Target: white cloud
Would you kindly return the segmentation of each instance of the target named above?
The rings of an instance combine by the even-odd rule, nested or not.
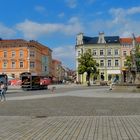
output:
[[[35,9],[37,12],[41,12],[40,13],[45,11],[46,10],[45,7],[41,6],[39,6],[39,5],[35,7]]]
[[[39,36],[46,35],[58,32],[61,33],[65,34],[66,35],[74,35],[81,31],[83,28],[79,22],[78,23],[78,19],[74,18],[76,20],[70,19],[69,22],[67,24],[49,23],[39,23],[28,20],[23,21],[25,22],[19,23],[16,25],[16,29],[23,33],[25,38],[30,39],[35,39],[39,37]]]
[[[65,13],[63,12],[58,15],[59,18],[63,18],[65,15]]]
[[[94,32],[99,33],[97,32],[103,31],[108,35],[113,35],[128,36],[132,36],[132,33],[134,33],[139,36],[140,34],[140,27],[139,29],[140,22],[139,20],[135,20],[134,21],[133,16],[140,13],[140,7],[133,7],[129,9],[117,8],[118,9],[113,8],[109,10],[109,12],[112,16],[112,18],[104,20],[102,19],[97,19],[91,22],[90,29],[89,33],[90,32]]]
[[[140,7],[132,7],[128,9],[118,8],[112,8],[108,11],[113,15],[124,15],[122,16],[130,15],[139,14],[140,12]]]
[[[116,23],[116,24],[121,22],[122,23],[126,22],[126,20],[130,18],[131,15],[139,14],[140,12],[140,7],[133,7],[129,9],[118,8],[114,9],[116,8],[111,8],[109,12],[110,12],[110,13],[114,18],[113,22]]]
[[[71,64],[75,63],[75,50],[74,46],[69,46],[71,45],[67,46],[59,47],[53,49],[53,58],[56,59],[60,60],[61,61],[67,66]]]
[[[127,14],[139,14],[140,12],[140,7],[133,7],[127,10]]]
[[[7,27],[1,23],[0,24],[0,37],[4,38],[8,38],[12,37],[16,34],[16,30],[15,32],[14,29]]]
[[[73,8],[75,8],[77,5],[77,0],[66,0],[68,7]]]

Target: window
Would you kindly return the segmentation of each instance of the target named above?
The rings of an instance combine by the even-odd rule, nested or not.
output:
[[[23,50],[20,50],[19,55],[21,59],[23,56]]]
[[[14,68],[15,68],[16,64],[13,60],[12,63],[11,67]]]
[[[102,50],[100,50],[100,56],[103,56],[104,55],[104,51]]]
[[[111,67],[111,60],[108,60],[108,67]]]
[[[34,51],[30,51],[30,57],[35,57],[35,52]]]
[[[4,57],[7,57],[7,51],[4,51],[4,55],[3,53]]]
[[[23,62],[21,60],[20,63],[19,67],[22,68],[24,67]]]
[[[111,49],[108,49],[107,51],[107,55],[109,55],[110,57],[111,53]]]
[[[30,62],[30,68],[35,68],[35,62]]]
[[[47,70],[47,66],[45,66],[44,69],[45,73]]]
[[[15,57],[15,51],[12,51],[12,58]]]
[[[96,56],[97,54],[97,50],[94,49],[93,52],[93,56]]]
[[[123,51],[123,56],[126,56],[127,54],[127,52],[125,51]]]
[[[119,60],[115,60],[115,66],[119,66]]]
[[[116,55],[120,54],[119,53],[118,49],[115,49],[114,54]]]
[[[7,68],[7,61],[4,61],[3,64],[3,68]]]
[[[104,65],[104,60],[100,60],[100,67],[103,67]]]

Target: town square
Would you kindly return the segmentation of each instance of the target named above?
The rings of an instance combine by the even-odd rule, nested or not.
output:
[[[0,140],[140,140],[140,27],[140,0],[85,0],[1,0],[0,17]]]

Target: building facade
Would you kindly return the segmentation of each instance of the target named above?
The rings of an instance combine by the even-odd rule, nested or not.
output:
[[[104,36],[104,33],[99,33],[99,36],[97,37],[92,37],[84,36],[83,33],[81,33],[77,35],[76,42],[76,47],[75,45],[76,53],[76,71],[78,68],[78,59],[82,53],[86,52],[87,50],[91,50],[93,57],[99,65],[99,73],[98,80],[101,80],[108,81],[112,78],[117,75],[118,75],[120,79],[121,75],[121,48],[119,38],[120,40],[119,36]],[[79,75],[77,71],[77,81],[84,83],[86,80],[86,73],[83,75]]]
[[[122,70],[122,82],[132,82],[132,76],[130,71],[129,73],[129,71],[126,65],[125,66],[126,56],[130,56],[133,51],[135,51],[136,47],[136,46],[140,46],[140,37],[136,37],[134,36],[131,38],[120,38],[121,52],[122,69],[121,72]],[[135,59],[134,61],[136,61]]]
[[[92,37],[84,36],[84,34],[83,33],[79,33],[77,36],[76,41],[76,47],[75,45],[76,53],[76,72],[78,69],[78,59],[82,53],[86,52],[87,50],[91,50],[93,57],[99,65],[99,73],[98,80],[103,80],[108,81],[112,78],[117,75],[119,76],[119,81],[124,82],[129,82],[131,79],[130,73],[128,73],[127,66],[125,66],[126,56],[128,56],[135,51],[136,47],[136,46],[140,46],[140,37],[136,37],[133,35],[132,37],[122,38],[118,37],[120,36],[105,36],[104,33],[99,33],[99,36],[97,37]],[[79,75],[77,71],[76,77],[78,82],[84,83],[86,80],[86,73],[82,75]]]
[[[14,40],[0,40],[0,72],[3,73],[4,73],[15,78],[19,78],[20,74],[23,72],[30,72],[35,75],[51,75],[52,73],[52,50],[46,46],[43,45],[36,41],[30,40],[32,41],[28,41],[21,39],[16,39]]]
[[[62,79],[62,62],[58,60],[54,59],[52,61],[52,74],[53,80],[55,83],[59,83]]]

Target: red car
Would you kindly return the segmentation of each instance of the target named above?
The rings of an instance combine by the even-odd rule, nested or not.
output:
[[[40,79],[40,84],[42,87],[46,87],[47,89],[47,86],[51,84],[51,79],[49,78],[44,78],[44,77]]]

